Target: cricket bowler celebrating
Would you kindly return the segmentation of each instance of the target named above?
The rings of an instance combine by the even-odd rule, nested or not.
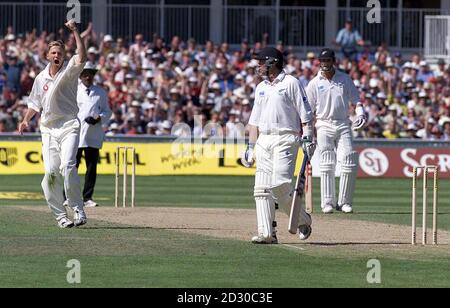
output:
[[[311,108],[316,117],[317,143],[320,156],[321,190],[321,206],[324,213],[332,213],[334,209],[347,213],[353,213],[353,197],[358,166],[358,153],[353,150],[353,137],[349,111],[351,104],[356,104],[356,113],[357,117],[353,125],[353,130],[360,130],[366,125],[367,119],[362,105],[359,99],[359,93],[350,77],[346,74],[336,70],[334,66],[336,60],[334,51],[325,48],[320,55],[320,72],[309,84],[306,90]],[[338,202],[336,205],[335,186],[335,167],[338,159],[341,163],[340,189]]]
[[[249,167],[253,166],[255,153],[257,167],[255,179],[254,195],[256,202],[258,233],[251,241],[256,244],[277,244],[275,216],[275,203],[279,205],[281,210],[289,215],[292,202],[294,189],[292,183],[300,144],[303,140],[304,150],[311,159],[315,149],[313,141],[312,114],[305,91],[298,80],[284,71],[284,61],[283,54],[275,48],[265,48],[254,57],[259,61],[258,74],[265,79],[258,85],[255,93],[256,97],[249,123],[250,133],[249,144],[241,159],[244,166]],[[312,230],[311,226],[312,222],[311,216],[305,212],[301,204],[299,213],[298,226],[300,240],[305,240],[310,237]]]
[[[78,54],[73,56],[68,63],[65,63],[65,46],[63,41],[55,41],[50,43],[47,55],[48,65],[35,79],[28,103],[28,111],[19,127],[19,133],[23,133],[36,113],[41,113],[40,129],[42,134],[43,158],[45,169],[45,175],[42,182],[42,186],[46,200],[57,221],[60,228],[69,228],[86,224],[87,220],[84,210],[80,182],[76,166],[77,162],[76,158],[80,135],[80,122],[77,117],[78,112],[77,95],[78,79],[86,61],[86,51],[74,20],[70,20],[65,24],[73,33],[76,41]],[[63,188],[70,206],[74,211],[74,219],[73,223],[68,217],[64,204]]]

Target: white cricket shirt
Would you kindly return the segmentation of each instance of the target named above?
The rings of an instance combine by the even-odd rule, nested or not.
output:
[[[318,120],[329,121],[347,121],[350,115],[349,112],[350,103],[357,104],[360,100],[359,93],[350,76],[337,70],[331,81],[322,76],[320,72],[307,86],[306,91],[313,113],[315,112]]]
[[[49,75],[50,64],[37,76],[34,82],[32,90],[29,97],[28,107],[38,112],[41,112],[41,125],[48,128],[60,127],[64,123],[70,120],[77,119],[77,115],[79,110],[77,104],[77,98],[78,78],[84,67],[85,63],[79,65],[75,65],[78,55],[74,55],[67,64],[67,61],[54,78]]]
[[[108,103],[107,93],[100,86],[93,85],[88,89],[84,84],[80,82],[78,88],[77,101],[79,109],[78,117],[81,124],[79,148],[85,148],[89,147],[98,149],[102,148],[105,135],[102,125],[108,122],[111,117],[112,113]],[[101,121],[95,125],[90,125],[84,120],[89,117],[98,117],[100,115]]]
[[[296,78],[283,72],[271,83],[267,80],[260,83],[255,90],[255,102],[249,122],[250,125],[257,126],[261,134],[276,134],[289,132],[296,133],[300,133],[303,124],[308,123],[312,121],[312,112],[304,89]]]

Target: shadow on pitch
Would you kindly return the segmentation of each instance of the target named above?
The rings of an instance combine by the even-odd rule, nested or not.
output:
[[[309,243],[305,243],[300,246],[304,246],[324,247],[355,246],[402,246],[411,245],[410,243],[404,242],[373,242],[369,243],[355,242],[343,242],[339,243],[319,242],[313,242]],[[298,241],[297,243],[283,243],[281,244],[294,245],[298,245]]]
[[[356,212],[358,213],[348,214],[340,214],[343,216],[350,215],[350,216],[369,215],[384,215],[388,216],[393,215],[410,215],[413,213],[409,212]],[[439,212],[439,216],[441,216],[450,215],[450,212]],[[430,212],[429,214],[431,215],[432,213]],[[422,213],[417,213],[420,214]]]
[[[216,230],[218,229],[210,228],[165,228],[145,227],[132,227],[134,226],[126,227],[122,227],[107,226],[103,227],[84,227],[77,230],[168,230],[166,231],[175,230],[189,230],[208,231]],[[223,231],[228,231],[226,230],[225,230]]]

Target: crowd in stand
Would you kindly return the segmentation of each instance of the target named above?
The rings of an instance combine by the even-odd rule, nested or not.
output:
[[[178,36],[166,41],[157,35],[147,39],[138,33],[130,44],[122,38],[109,35],[97,35],[90,24],[82,36],[87,47],[89,62],[97,67],[96,83],[107,91],[113,115],[105,129],[108,135],[144,135],[209,137],[213,136],[244,137],[246,133],[245,126],[249,119],[253,104],[255,87],[261,80],[256,74],[256,64],[251,55],[266,45],[267,35],[262,36],[261,42],[250,44],[245,39],[238,50],[232,50],[227,43],[216,45],[210,41],[200,44],[193,39],[184,42]],[[417,55],[407,58],[398,53],[391,53],[385,45],[379,46],[375,50],[365,44],[352,59],[340,55],[337,68],[350,74],[361,93],[361,101],[365,107],[369,120],[368,127],[356,136],[362,138],[411,138],[429,140],[450,140],[450,69],[444,61],[431,65]],[[47,66],[46,54],[48,43],[59,38],[67,42],[68,58],[75,52],[75,41],[62,30],[57,33],[39,33],[35,31],[17,35],[11,27],[0,41],[0,133],[15,132],[27,109],[27,96],[30,92],[36,75]],[[286,56],[286,71],[297,77],[304,87],[318,73],[319,63],[313,51],[302,57],[280,42],[277,46]],[[37,132],[39,128],[39,118],[35,118],[29,132]]]

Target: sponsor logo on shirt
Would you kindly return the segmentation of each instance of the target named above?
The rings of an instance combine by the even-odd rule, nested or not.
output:
[[[319,86],[318,88],[319,92],[324,92],[325,91],[325,87],[323,86]]]
[[[260,97],[264,97],[265,96],[265,92],[263,91],[262,90],[259,94]]]
[[[278,91],[279,95],[283,95],[285,93],[286,89],[286,88],[282,89],[281,89]]]

